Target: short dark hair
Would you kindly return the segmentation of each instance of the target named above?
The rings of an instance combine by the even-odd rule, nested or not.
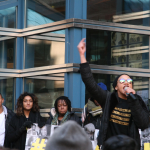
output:
[[[110,138],[107,140],[106,141],[104,144],[103,150],[136,150],[137,146],[137,145],[134,139],[131,138],[125,135],[117,135],[115,136],[114,136]]]
[[[3,97],[1,93],[0,94],[0,95],[3,100]]]
[[[68,111],[71,112],[71,102],[68,97],[64,96],[62,96],[58,97],[55,101],[54,106],[57,113],[59,113],[58,110],[57,105],[59,100],[64,100],[68,106]]]

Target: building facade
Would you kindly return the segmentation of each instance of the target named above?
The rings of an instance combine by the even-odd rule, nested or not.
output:
[[[17,99],[21,93],[26,91],[35,93],[39,100],[40,109],[45,109],[53,107],[54,102],[57,97],[63,95],[68,96],[72,103],[72,107],[77,108],[82,108],[89,95],[81,78],[79,67],[80,60],[77,48],[77,46],[81,39],[86,37],[86,45],[87,49],[86,53],[86,57],[91,67],[96,82],[104,82],[107,86],[108,90],[113,91],[112,83],[117,74],[128,73],[134,79],[134,88],[136,91],[143,99],[149,108],[150,65],[149,57],[150,27],[150,0],[0,0],[0,91],[5,99],[4,104],[9,108],[14,110]]]

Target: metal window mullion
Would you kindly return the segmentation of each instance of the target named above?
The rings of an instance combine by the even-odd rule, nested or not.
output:
[[[16,78],[13,79],[14,89],[13,93],[14,91],[13,95],[14,93],[14,103],[13,101],[14,105],[13,110],[15,110],[16,98]]]
[[[17,37],[15,40],[15,45],[16,43],[15,48],[15,70],[17,67]]]
[[[64,81],[64,78],[62,77],[56,77],[42,76],[30,76],[32,77],[28,77],[26,78],[37,79],[50,80],[63,81]]]
[[[18,6],[16,6],[16,30],[18,27],[17,23],[18,21]]]
[[[24,42],[24,50],[23,63],[23,69],[25,69],[25,61],[26,55],[25,57],[26,44],[26,37],[23,38]]]
[[[73,68],[67,68],[65,69],[60,69],[54,70],[44,71],[34,72],[24,73],[19,75],[19,77],[24,77],[35,76],[49,74],[55,74],[56,72],[56,74],[69,72],[73,72]]]
[[[98,26],[112,26],[118,28],[127,28],[132,29],[145,30],[145,26],[147,29],[148,30],[150,30],[150,27],[149,26],[135,25],[125,24],[110,22],[100,21],[84,19],[78,19],[74,18],[74,22],[76,23],[93,25]]]
[[[24,28],[28,27],[27,26],[27,2],[28,1],[24,0]]]
[[[22,87],[23,90],[21,91],[26,92],[24,90],[24,86],[25,78],[23,78],[23,82]]]
[[[130,76],[141,77],[150,77],[150,74],[146,73],[134,72],[125,71],[111,70],[102,70],[98,69],[100,70],[95,70],[91,69],[91,72],[94,74],[106,74],[110,75],[108,74],[112,75],[116,75],[126,73],[130,75]],[[79,72],[79,68],[73,68],[73,72],[79,73],[77,72]]]
[[[56,69],[65,68],[73,67],[73,63],[69,63],[67,64],[53,65],[48,66],[38,67],[30,68],[21,70],[22,73],[29,72],[34,72],[46,70],[52,70]]]
[[[107,26],[97,25],[99,26],[95,25],[83,24],[74,23],[74,27],[80,28],[93,29],[98,30],[113,31],[119,32],[132,33],[137,34],[150,35],[150,30],[140,30],[132,29],[122,28],[116,27],[118,28],[111,26]]]

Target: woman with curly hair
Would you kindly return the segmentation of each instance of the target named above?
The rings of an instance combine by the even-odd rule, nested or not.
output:
[[[6,137],[9,140],[7,141],[13,142],[13,147],[11,148],[20,149],[18,150],[23,150],[25,149],[25,145],[26,139],[27,128],[31,128],[31,125],[34,123],[38,123],[39,128],[40,127],[43,127],[45,124],[45,120],[44,118],[40,116],[38,103],[38,99],[37,98],[34,94],[25,92],[26,93],[21,94],[18,99],[17,102],[17,111],[15,115],[12,119],[9,125],[8,131]]]
[[[67,98],[69,97],[63,96],[61,96],[57,98],[54,105],[55,108],[52,108],[49,114],[50,116],[47,121],[47,124],[56,125],[60,125],[69,120],[73,120],[77,122],[77,123],[81,125],[81,122],[78,116],[75,115],[74,112],[71,112],[71,101]]]

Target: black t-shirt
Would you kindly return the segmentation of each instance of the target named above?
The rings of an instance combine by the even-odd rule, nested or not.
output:
[[[110,117],[109,124],[108,128],[107,135],[106,139],[108,139],[108,138],[116,135],[120,135],[120,134],[129,136],[129,126],[131,119],[131,111],[129,106],[127,100],[126,100],[119,98],[119,102],[116,106],[112,112]]]

